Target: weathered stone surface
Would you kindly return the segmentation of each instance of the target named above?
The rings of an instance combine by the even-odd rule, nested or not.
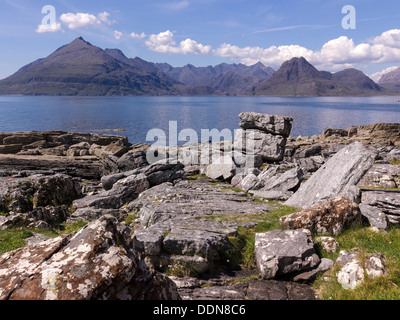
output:
[[[310,269],[318,265],[321,262],[315,252],[313,243],[311,239],[311,233],[307,230],[275,230],[261,234],[256,234],[255,244],[256,264],[260,274],[263,279],[273,279],[277,277],[297,271]]]
[[[53,206],[58,206],[70,203],[75,199],[79,198],[82,194],[79,184],[70,177],[66,175],[58,174],[48,176],[38,175],[30,176],[26,178],[14,178],[12,177],[0,178],[0,210],[7,211],[12,211],[18,213],[27,213],[38,207]]]
[[[359,206],[361,214],[368,219],[369,222],[372,227],[376,227],[381,230],[386,230],[388,227],[388,220],[386,214],[376,207],[374,207],[361,203]]]
[[[349,289],[354,289],[364,281],[365,276],[363,267],[361,262],[357,259],[353,259],[342,267],[340,271],[337,274],[337,279],[344,289],[348,290]]]
[[[121,186],[117,186],[108,191],[104,191],[98,194],[92,195],[87,196],[81,199],[75,200],[73,203],[73,208],[76,209],[82,208],[91,207],[102,209],[120,209],[123,205],[128,203],[138,197],[138,193],[136,192],[135,188]]]
[[[235,163],[232,158],[232,157],[228,155],[229,156],[220,157],[217,159],[207,167],[207,170],[206,175],[212,179],[222,179],[227,180],[233,177],[235,173],[236,167]]]
[[[106,215],[110,215],[116,218],[120,221],[126,218],[127,214],[125,211],[117,209],[107,209],[91,207],[86,207],[88,208],[80,208],[71,213],[69,217],[68,218],[67,222],[84,221],[93,221],[98,219]]]
[[[287,205],[306,209],[337,196],[343,196],[354,201],[360,202],[360,191],[356,186],[367,171],[371,168],[374,163],[374,154],[368,150],[359,142],[356,142],[342,149],[325,163],[317,172],[313,174],[307,182],[303,184],[300,188],[285,204]]]
[[[254,155],[261,156],[265,162],[269,161],[272,162],[277,161],[281,161],[284,155],[287,138],[283,137],[284,136],[275,135],[258,130],[248,129],[250,130],[237,130],[234,143],[234,148],[238,151],[242,150],[243,153],[248,156],[252,156]]]
[[[273,199],[283,199],[287,200],[293,193],[293,192],[300,184],[303,178],[303,172],[301,168],[295,167],[281,175],[275,176],[268,181],[265,182],[263,188],[259,190],[251,192],[254,196],[259,197]],[[277,192],[280,193],[280,196],[274,196],[273,192]]]
[[[361,222],[361,215],[357,204],[343,197],[337,197],[312,208],[303,210],[281,218],[280,222],[283,229],[308,229],[319,234],[324,234],[328,233],[332,235],[337,235],[352,225],[352,224]]]
[[[367,275],[371,278],[374,278],[386,276],[388,272],[387,268],[385,267],[385,263],[387,259],[384,255],[380,253],[375,253],[377,254],[371,254],[367,256],[367,259],[365,263],[365,271]]]
[[[400,224],[400,192],[381,190],[362,190],[362,203],[376,208],[385,214],[391,224]]]
[[[0,255],[0,300],[112,300],[129,300],[149,298],[158,299],[179,299],[177,288],[172,281],[159,274],[152,272],[140,259],[138,254],[133,248],[129,230],[122,227],[114,217],[106,216],[87,226],[74,235],[52,239],[21,249]]]
[[[293,278],[294,281],[299,282],[309,282],[315,280],[318,275],[323,273],[331,269],[334,265],[334,261],[331,260],[326,258],[322,258],[320,264],[315,268],[309,271],[304,272],[297,275]]]
[[[280,135],[285,137],[289,137],[292,127],[291,123],[293,120],[292,118],[288,117],[273,115],[251,112],[244,112],[239,115],[240,120],[244,120],[238,125],[244,129],[258,129],[276,135]]]
[[[400,165],[380,164],[376,164],[369,170],[358,184],[359,187],[368,187],[391,188],[397,188],[400,184],[399,178],[400,176]]]
[[[339,246],[339,244],[334,238],[330,237],[317,237],[314,241],[321,244],[321,249],[327,252],[335,252],[338,250]]]

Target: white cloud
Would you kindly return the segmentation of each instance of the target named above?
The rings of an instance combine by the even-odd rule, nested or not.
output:
[[[41,24],[37,27],[36,32],[39,33],[44,33],[55,32],[62,31],[61,24],[59,23],[55,23],[51,24]]]
[[[158,52],[164,53],[183,54],[187,54],[189,53],[206,55],[211,52],[211,46],[208,45],[204,46],[189,38],[181,42],[177,47],[174,38],[174,34],[169,30],[158,34],[154,34],[150,35],[148,39],[145,43],[148,48],[153,51]]]
[[[294,57],[298,57],[302,56],[319,69],[322,70],[337,71],[346,68],[354,67],[366,63],[371,63],[375,64],[396,62],[400,61],[400,30],[395,29],[387,31],[365,43],[356,44],[353,39],[344,36],[328,41],[322,46],[320,50],[311,50],[298,45],[272,46],[267,48],[255,47],[240,47],[229,44],[223,44],[213,51],[215,55],[250,65],[260,61],[265,64],[274,68],[279,68],[283,62]]]
[[[142,39],[146,37],[148,36],[143,32],[141,34],[137,34],[134,32],[133,31],[130,35],[130,37],[137,39]]]
[[[116,40],[120,40],[122,38],[123,34],[123,33],[117,30],[115,30],[114,33],[114,37]]]
[[[381,71],[376,72],[376,73],[369,75],[370,78],[376,82],[378,82],[381,78],[384,75],[394,70],[399,68],[399,66],[394,66],[387,68]]]
[[[383,45],[386,47],[396,48],[400,48],[400,30],[398,29],[393,29],[382,33],[380,36],[375,37],[372,41],[372,43],[377,44]]]
[[[99,27],[103,24],[111,25],[116,22],[109,19],[110,14],[107,12],[102,12],[96,16],[92,14],[86,13],[65,13],[60,16],[60,20],[67,25],[69,29],[77,29],[84,28],[90,26]]]

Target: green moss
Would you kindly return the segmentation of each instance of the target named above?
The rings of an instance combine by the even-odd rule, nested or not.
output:
[[[10,229],[12,230],[0,231],[0,254],[14,250],[25,246],[26,244],[25,239],[30,237],[33,235],[32,231],[25,229],[19,229],[21,230],[14,229]]]
[[[392,161],[391,160],[390,164],[395,165],[400,165],[400,161],[398,160],[394,157]]]

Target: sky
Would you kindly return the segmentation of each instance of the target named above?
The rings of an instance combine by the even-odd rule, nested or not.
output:
[[[45,0],[0,0],[0,80],[14,73],[23,66],[37,59],[46,57],[60,47],[81,36],[87,41],[101,48],[119,48],[129,58],[139,57],[147,61],[165,63],[178,67],[190,64],[201,67],[223,63],[240,63],[251,65],[260,62],[277,70],[283,62],[292,58],[303,56],[318,69],[335,72],[348,68],[358,68],[377,81],[383,73],[400,66],[400,1],[376,0],[221,0],[95,0]]]

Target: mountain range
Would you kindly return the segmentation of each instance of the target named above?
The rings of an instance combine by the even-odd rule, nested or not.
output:
[[[152,63],[139,58],[128,58],[118,49],[102,49],[91,44],[81,37],[60,48],[47,57],[33,62],[23,67],[14,74],[0,81],[0,94],[45,95],[118,95],[122,96],[137,95],[240,95],[317,96],[369,96],[393,94],[400,91],[400,86],[384,83],[377,84],[363,73],[355,69],[348,69],[335,73],[318,70],[302,57],[285,61],[276,73],[272,68],[264,66],[261,62],[251,66],[223,63],[216,66],[196,67],[190,64],[183,67],[174,67],[166,63]]]

